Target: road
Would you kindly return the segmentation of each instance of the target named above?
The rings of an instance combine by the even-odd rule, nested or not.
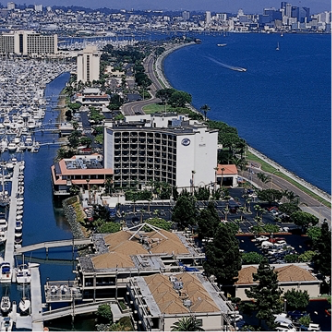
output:
[[[122,112],[124,116],[129,115],[135,115],[144,114],[142,108],[149,104],[158,103],[162,101],[155,97],[156,91],[162,89],[163,87],[159,81],[156,75],[154,68],[154,54],[150,54],[146,59],[144,63],[145,72],[153,83],[149,86],[149,91],[152,97],[151,99],[127,103],[122,106]]]
[[[320,202],[311,196],[301,190],[296,186],[275,174],[264,172],[259,168],[252,167],[243,172],[243,177],[244,177],[250,180],[259,188],[265,189],[288,190],[299,196],[300,203],[302,203],[300,207],[304,211],[308,212],[315,215],[319,218],[321,223],[325,218],[330,224],[331,218],[331,209]],[[257,173],[263,173],[267,175],[271,178],[271,181],[265,184],[261,182],[257,176]]]

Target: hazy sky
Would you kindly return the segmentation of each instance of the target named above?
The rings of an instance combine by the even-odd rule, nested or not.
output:
[[[106,7],[116,9],[143,9],[182,10],[194,10],[205,11],[207,10],[219,12],[227,12],[236,13],[241,8],[247,13],[262,13],[263,8],[270,7],[280,8],[281,1],[271,0],[94,0],[25,0],[10,0],[17,4],[41,4],[44,6],[51,6],[55,5],[62,6],[67,6],[74,5],[96,9],[97,8]],[[288,2],[295,6],[309,7],[312,14],[321,12],[327,10],[331,10],[331,0],[294,0]],[[5,7],[8,1],[0,1]]]

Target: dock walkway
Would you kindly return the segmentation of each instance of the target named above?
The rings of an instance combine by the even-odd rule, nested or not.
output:
[[[31,281],[30,285],[31,301],[31,307],[32,327],[32,331],[42,331],[43,329],[43,322],[40,320],[42,316],[42,296],[41,291],[40,276],[39,267],[32,267],[31,270]]]
[[[4,261],[10,263],[10,271],[12,271],[14,267],[14,263],[15,241],[15,230],[16,222],[17,204],[18,182],[19,168],[22,164],[22,162],[17,162],[14,166],[12,177],[12,183],[10,201],[10,205],[8,219],[7,238],[6,242],[5,249]]]

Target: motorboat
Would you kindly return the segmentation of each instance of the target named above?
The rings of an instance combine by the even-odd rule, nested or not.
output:
[[[5,177],[4,173],[4,169],[2,169],[2,191],[0,193],[0,206],[7,206],[10,202],[10,198],[9,194],[5,189],[4,177]]]
[[[22,231],[23,225],[22,221],[20,220],[21,221],[16,221],[15,229],[15,233],[17,231]]]
[[[6,231],[8,228],[8,224],[7,219],[4,218],[0,218],[0,231]]]
[[[7,147],[7,150],[11,153],[15,152],[17,150],[17,146],[14,142],[10,142]]]
[[[11,267],[9,262],[2,262],[0,266],[0,272],[1,272],[0,276],[1,280],[0,278],[1,283],[10,282],[11,282],[11,276],[12,272],[11,271]]]
[[[3,314],[6,315],[10,312],[11,308],[11,302],[9,296],[2,296],[0,304],[0,309]]]
[[[22,284],[30,283],[31,281],[31,273],[30,264],[25,264],[23,263],[16,268],[16,277],[17,283]]]
[[[217,44],[218,47],[223,47],[227,45],[228,44],[222,43]]]

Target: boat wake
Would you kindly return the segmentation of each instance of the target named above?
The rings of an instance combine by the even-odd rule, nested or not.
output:
[[[205,57],[207,58],[213,62],[214,62],[225,68],[236,71],[243,72],[247,71],[247,69],[246,68],[238,67],[231,66],[223,63],[210,57]]]

